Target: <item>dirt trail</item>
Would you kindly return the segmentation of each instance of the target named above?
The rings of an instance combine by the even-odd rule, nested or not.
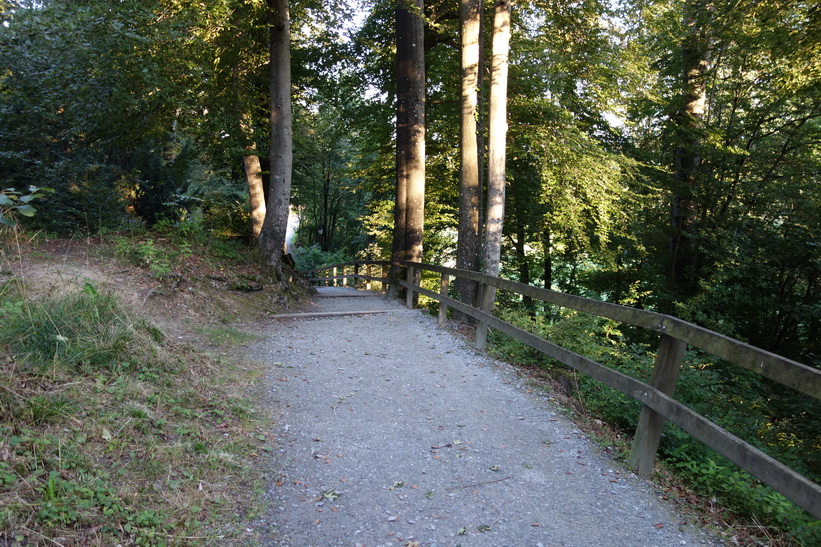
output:
[[[634,476],[599,451],[543,394],[534,392],[510,367],[480,355],[439,327],[430,316],[374,295],[365,297],[351,289],[321,289],[311,312],[378,311],[385,313],[277,321],[266,340],[252,349],[252,356],[272,365],[268,380],[271,404],[278,411],[278,477],[273,477],[268,494],[270,511],[254,530],[264,545],[317,546],[345,545],[498,546],[662,546],[710,544],[710,539],[689,527],[670,505],[663,502],[650,484]]]

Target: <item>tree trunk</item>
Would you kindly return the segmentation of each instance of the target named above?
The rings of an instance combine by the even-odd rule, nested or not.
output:
[[[258,241],[266,213],[265,192],[261,164],[255,140],[255,134],[253,121],[243,105],[244,103],[242,95],[241,69],[238,62],[232,72],[232,81],[235,103],[234,108],[237,121],[239,135],[246,153],[243,157],[243,167],[249,192],[249,201],[252,224],[252,237],[254,241]]]
[[[423,0],[398,0],[396,10],[397,74],[396,165],[396,195],[393,261],[406,260],[421,262],[424,218],[425,166],[425,80]]]
[[[544,286],[545,289],[552,290],[553,276],[552,248],[551,239],[551,231],[548,225],[546,223],[542,233],[542,241],[544,249],[543,274]]]
[[[291,87],[290,52],[290,25],[288,0],[268,0],[271,9],[270,40],[270,106],[271,144],[269,154],[270,170],[271,174],[266,214],[259,240],[259,244],[265,261],[279,272],[281,268],[281,259],[286,235],[289,212],[293,157],[292,140]]]
[[[481,170],[480,153],[478,145],[477,120],[480,61],[481,19],[482,4],[481,0],[460,0],[461,39],[461,167],[459,185],[459,217],[456,268],[478,272],[479,266],[480,246]],[[475,281],[457,278],[455,285],[461,301],[472,306],[476,305],[478,285]]]
[[[710,9],[700,0],[690,0],[684,4],[683,25],[685,33],[681,45],[682,75],[682,105],[677,118],[674,176],[675,184],[671,219],[674,232],[671,248],[672,257],[670,275],[671,284],[675,293],[673,298],[686,298],[694,295],[697,289],[699,277],[698,268],[699,259],[697,241],[697,203],[698,183],[701,159],[702,133],[706,102],[706,80],[710,51],[707,20]]]
[[[243,157],[243,162],[244,170],[249,191],[252,226],[252,236],[255,241],[259,239],[266,214],[266,208],[262,172],[259,156],[255,154],[250,154]],[[250,152],[256,151],[251,148],[245,148]]]
[[[511,4],[510,0],[495,0],[494,9],[488,129],[488,178],[487,205],[483,271],[490,275],[499,276],[505,200],[506,139],[507,127],[507,89],[510,34]],[[482,310],[491,311],[495,297],[495,289],[489,288],[483,292]]]

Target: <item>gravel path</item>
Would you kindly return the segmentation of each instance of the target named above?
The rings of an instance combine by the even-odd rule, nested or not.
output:
[[[511,367],[482,356],[437,326],[433,317],[377,296],[361,297],[352,289],[321,289],[312,311],[386,310],[378,314],[279,321],[272,327],[268,340],[252,348],[253,357],[272,364],[269,381],[272,404],[278,410],[279,477],[272,479],[262,541],[265,545],[312,546],[399,545],[424,546],[663,546],[707,544],[709,539],[684,524],[682,518],[654,492],[652,485],[627,472],[599,451],[543,394],[532,392]]]

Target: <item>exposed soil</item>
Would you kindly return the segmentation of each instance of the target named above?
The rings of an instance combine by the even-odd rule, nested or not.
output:
[[[282,291],[280,286],[260,277],[259,266],[251,262],[243,266],[232,265],[229,271],[217,261],[194,255],[180,261],[170,276],[160,279],[143,267],[131,265],[116,257],[112,245],[97,238],[87,238],[82,240],[39,240],[33,245],[26,245],[20,253],[13,248],[0,252],[0,288],[13,278],[22,279],[25,288],[31,295],[44,296],[80,290],[89,282],[100,290],[112,292],[129,307],[148,317],[172,339],[185,342],[197,340],[199,328],[210,323],[234,324],[254,332],[267,315],[285,309],[298,309],[303,304],[298,293]],[[248,279],[255,279],[254,290],[247,292],[237,288],[246,285]]]

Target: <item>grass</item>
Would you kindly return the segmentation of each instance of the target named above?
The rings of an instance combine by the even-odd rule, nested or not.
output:
[[[238,542],[245,531],[240,522],[253,516],[264,479],[257,460],[270,448],[268,417],[258,412],[249,392],[261,375],[257,365],[208,354],[190,346],[172,344],[154,324],[128,310],[116,297],[87,282],[78,292],[56,297],[35,297],[27,295],[16,278],[0,287],[0,435],[0,545],[179,545]],[[211,345],[226,347],[250,341],[249,336],[227,326],[203,328]]]

